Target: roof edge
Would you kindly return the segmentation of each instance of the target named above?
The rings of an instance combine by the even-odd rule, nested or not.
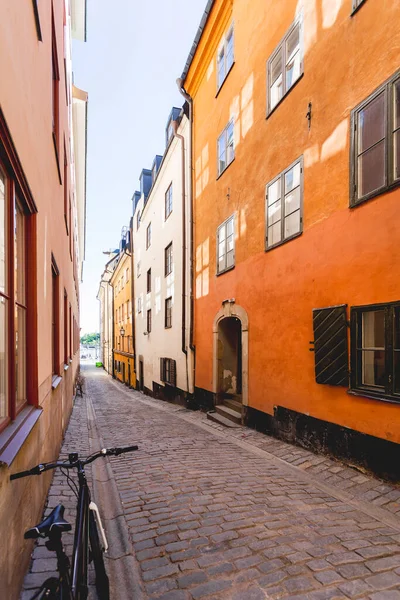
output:
[[[208,0],[198,29],[193,43],[184,68],[180,78],[182,88],[184,84],[189,70],[196,52],[198,46],[202,36],[210,15],[213,6],[216,0]]]

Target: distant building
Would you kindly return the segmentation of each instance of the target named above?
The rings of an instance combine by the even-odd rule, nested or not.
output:
[[[86,25],[86,0],[54,0],[50,2],[15,2],[0,0],[0,59],[2,83],[0,89],[0,461],[0,530],[2,534],[0,561],[1,596],[10,600],[18,599],[23,577],[28,567],[33,545],[24,539],[24,532],[41,520],[43,508],[52,474],[9,482],[10,474],[57,458],[73,405],[75,383],[79,362],[79,285],[82,275],[85,241],[86,135],[87,93],[72,85],[71,34],[84,41]]]
[[[188,399],[194,392],[194,363],[191,342],[191,329],[193,325],[191,303],[191,218],[188,169],[190,150],[190,126],[185,109],[173,108],[167,122],[166,133],[166,149],[162,157],[156,155],[151,169],[143,169],[140,178],[140,195],[134,194],[134,213],[132,223],[134,290],[135,345],[137,376],[137,387],[148,394],[167,399]]]
[[[109,253],[111,257],[105,266],[105,269],[101,277],[97,298],[100,302],[99,309],[100,351],[99,358],[102,363],[105,370],[111,375],[113,374],[113,355],[114,335],[113,288],[110,282],[117,260],[119,253],[119,249]]]

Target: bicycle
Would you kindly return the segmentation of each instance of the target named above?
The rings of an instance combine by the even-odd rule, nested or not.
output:
[[[96,580],[96,589],[100,600],[109,600],[109,581],[104,563],[103,554],[109,548],[96,503],[91,501],[90,491],[87,483],[84,467],[98,458],[108,456],[117,456],[123,453],[138,450],[138,445],[128,447],[103,449],[83,460],[79,458],[78,453],[69,453],[67,462],[60,461],[40,464],[29,470],[12,474],[9,480],[13,480],[32,475],[40,475],[44,472],[53,469],[60,468],[67,478],[67,482],[78,498],[72,558],[72,566],[63,548],[62,537],[63,532],[71,531],[72,527],[63,517],[65,508],[61,503],[40,523],[26,531],[24,535],[25,539],[49,538],[45,545],[49,551],[56,551],[58,578],[52,577],[47,579],[31,599],[62,600],[86,600],[88,596],[88,564],[93,561]],[[68,469],[77,469],[78,479],[78,487],[68,473]],[[103,546],[101,548],[97,524],[99,528]]]

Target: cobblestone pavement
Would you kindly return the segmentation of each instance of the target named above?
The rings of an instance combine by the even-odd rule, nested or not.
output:
[[[400,600],[400,536],[399,489],[332,460],[276,440],[246,428],[226,430],[206,420],[204,415],[144,396],[110,379],[102,370],[85,369],[87,400],[93,403],[99,432],[106,446],[139,443],[139,452],[112,460],[112,466],[136,560],[140,565],[142,598],[164,600],[216,599],[253,600],[268,598],[327,600],[367,597],[371,600]],[[129,592],[121,590],[117,600],[134,598]]]

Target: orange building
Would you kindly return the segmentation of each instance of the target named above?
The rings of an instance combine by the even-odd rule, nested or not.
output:
[[[354,456],[388,472],[400,472],[400,295],[399,268],[400,138],[399,3],[394,0],[340,0],[332,3],[319,0],[209,0],[179,85],[192,108],[192,141],[195,285],[196,398],[202,403],[216,404],[217,412],[226,417],[246,420],[250,424],[300,443]]]
[[[113,290],[113,313],[114,317],[113,338],[114,342],[113,351],[113,376],[130,387],[136,387],[133,327],[132,308],[132,300],[133,296],[132,289],[133,282],[132,273],[132,260],[130,238],[130,229],[123,228],[119,252],[113,264],[114,270],[110,280],[110,284]]]
[[[85,27],[85,0],[46,0],[42,2],[12,2],[0,0],[1,27],[0,44],[0,69],[3,77],[0,92],[0,521],[1,541],[0,564],[0,596],[9,600],[18,599],[23,577],[28,567],[33,543],[24,539],[24,532],[40,521],[52,473],[10,482],[10,473],[26,470],[39,463],[53,460],[57,457],[72,408],[76,376],[79,364],[79,282],[82,269],[85,230],[86,124],[87,94],[72,86],[71,45],[72,29],[83,40]]]

